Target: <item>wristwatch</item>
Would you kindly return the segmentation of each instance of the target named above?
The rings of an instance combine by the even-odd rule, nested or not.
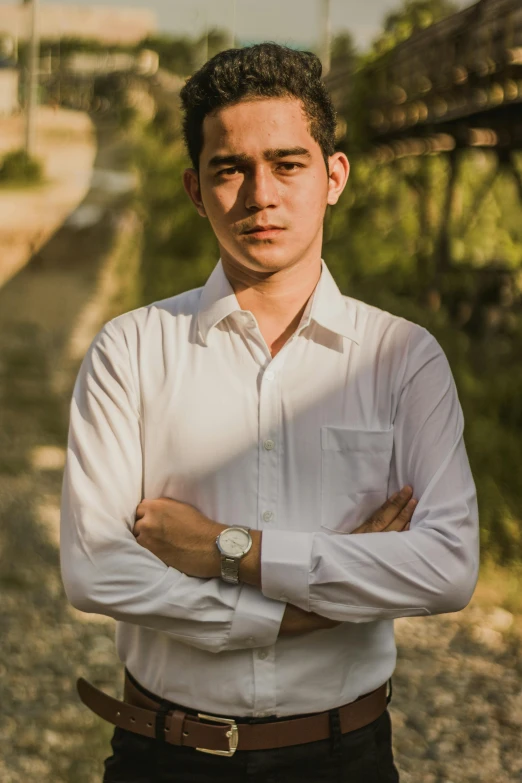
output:
[[[241,560],[248,552],[252,545],[252,539],[248,529],[240,526],[232,526],[222,531],[216,538],[216,544],[221,557],[221,577],[225,582],[237,585],[239,582],[239,565]]]

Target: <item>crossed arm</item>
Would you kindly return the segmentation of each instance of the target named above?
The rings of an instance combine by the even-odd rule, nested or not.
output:
[[[162,498],[155,500],[142,500],[137,509],[137,520],[132,531],[138,543],[154,554],[167,565],[189,576],[209,579],[220,577],[220,559],[215,542],[216,536],[228,526],[213,521],[201,513],[193,506],[168,498]],[[366,521],[351,534],[400,531],[407,530],[416,505],[416,500],[412,498],[412,487],[406,486],[401,491],[394,494]],[[297,634],[332,627],[341,623],[287,603],[278,635]],[[241,582],[261,589],[261,563],[262,531],[251,529],[252,547],[240,563],[239,576]]]
[[[172,499],[143,500],[140,421],[125,336],[112,324],[108,324],[94,341],[80,369],[72,399],[67,461],[62,494],[61,551],[62,576],[70,602],[80,610],[101,614],[163,632],[187,644],[214,652],[246,647],[273,644],[280,633],[303,632],[344,622],[364,622],[407,615],[457,611],[470,600],[478,573],[478,527],[474,491],[462,438],[462,417],[446,359],[434,341],[430,353],[410,367],[399,399],[394,426],[402,435],[401,447],[396,450],[396,486],[412,484],[418,502],[409,531],[397,512],[381,529],[372,521],[370,530],[388,535],[352,535],[282,531],[253,531],[254,546],[240,568],[240,586],[226,585],[219,577],[219,561],[214,542],[223,525],[203,517],[198,510]]]

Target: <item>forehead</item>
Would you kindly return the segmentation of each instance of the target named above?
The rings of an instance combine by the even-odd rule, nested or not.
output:
[[[215,111],[205,117],[203,125],[203,148],[201,154],[202,161],[209,160],[214,154],[227,152],[234,153],[259,154],[266,148],[287,148],[299,146],[305,147],[313,153],[315,148],[320,156],[320,147],[310,134],[309,121],[300,100],[292,98],[259,98],[240,102]]]

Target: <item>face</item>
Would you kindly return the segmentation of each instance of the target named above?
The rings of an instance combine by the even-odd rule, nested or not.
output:
[[[299,100],[291,98],[245,100],[215,112],[205,118],[203,128],[203,147],[200,158],[200,176],[191,168],[184,173],[184,187],[201,215],[208,218],[216,235],[224,263],[242,266],[256,272],[274,272],[321,255],[323,222],[327,205],[336,203],[346,183],[350,166],[343,152],[329,157],[329,173],[326,168],[320,145],[310,136],[309,123]]]

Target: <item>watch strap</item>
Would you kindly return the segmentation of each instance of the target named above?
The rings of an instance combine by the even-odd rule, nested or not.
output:
[[[221,555],[221,576],[224,581],[231,584],[239,585],[239,568],[240,558],[232,558],[225,555]]]

